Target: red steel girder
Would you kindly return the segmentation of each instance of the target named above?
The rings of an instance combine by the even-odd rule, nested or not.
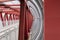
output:
[[[32,16],[30,11],[27,6],[25,2],[25,0],[20,0],[20,4],[21,2],[20,7],[20,18],[19,31],[19,40],[28,40],[29,36],[29,34],[28,34],[30,30],[32,24],[33,18],[33,16]]]
[[[26,10],[25,6],[26,8],[25,0],[19,0],[21,4],[19,5],[21,6],[20,9],[20,19],[19,30],[19,39],[17,40],[26,40],[24,39],[24,35],[25,25],[25,14]]]

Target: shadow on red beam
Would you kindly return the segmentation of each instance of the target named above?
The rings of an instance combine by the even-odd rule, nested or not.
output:
[[[7,14],[11,14],[20,15],[20,13],[14,12],[8,12],[10,11],[6,12],[8,11],[4,12]]]
[[[15,4],[11,4],[13,5],[9,4],[5,4],[8,6],[20,6],[20,4],[16,4],[18,5]]]

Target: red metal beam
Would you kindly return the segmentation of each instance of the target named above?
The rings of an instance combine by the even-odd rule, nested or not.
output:
[[[0,0],[0,2],[3,2],[12,1],[14,0]]]
[[[29,36],[29,34],[28,34],[32,25],[33,17],[31,14],[31,13],[26,4],[24,0],[20,0],[21,5],[19,6],[21,7],[20,10],[20,19],[19,32],[19,40],[28,40]]]
[[[0,0],[0,2],[3,2],[8,1],[10,0]]]
[[[19,30],[19,39],[17,40],[26,40],[24,39],[24,35],[25,25],[25,12],[26,12],[25,8],[26,10],[25,6],[26,8],[25,0],[19,0],[21,4],[20,11],[20,19]]]

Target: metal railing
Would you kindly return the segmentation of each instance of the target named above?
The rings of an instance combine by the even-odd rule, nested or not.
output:
[[[20,23],[16,23],[12,25],[7,25],[10,27],[4,27],[4,28],[0,30],[0,40],[18,40],[18,24]]]

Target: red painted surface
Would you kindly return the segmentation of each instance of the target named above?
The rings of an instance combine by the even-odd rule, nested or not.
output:
[[[29,10],[27,10],[27,14],[28,26],[28,31],[29,33],[33,22],[33,16]]]
[[[28,40],[31,27],[32,27],[33,17],[30,11],[30,10],[27,9],[26,12],[26,16],[25,27],[25,40]]]
[[[0,0],[0,2],[11,1],[9,0]]]
[[[44,7],[44,12],[45,10],[44,15],[44,19],[45,17],[44,21],[45,21],[44,31],[45,37],[44,35],[44,40],[60,40],[60,0],[45,0]]]
[[[21,1],[20,14],[20,18],[19,31],[19,39],[17,40],[28,40],[28,33],[29,27],[31,24],[32,16],[28,10],[27,6],[24,0],[19,0]],[[30,18],[30,19],[29,20],[29,18]],[[29,23],[29,21],[30,21],[30,22]]]
[[[25,17],[26,11],[26,5],[24,0],[20,0],[21,4],[20,11],[20,20],[19,24],[20,22],[19,27],[19,39],[17,40],[25,40],[25,36],[24,38],[25,34],[24,36],[25,32],[25,25],[26,21],[25,23],[26,18],[25,20],[26,15]]]
[[[20,13],[20,8],[13,8],[9,7],[12,6],[11,4],[10,6],[8,5],[5,6],[3,5],[0,6],[0,11],[2,11],[8,14],[12,14],[19,15]],[[17,6],[19,4],[15,5],[14,4],[13,6]],[[7,7],[9,8],[4,8]]]

